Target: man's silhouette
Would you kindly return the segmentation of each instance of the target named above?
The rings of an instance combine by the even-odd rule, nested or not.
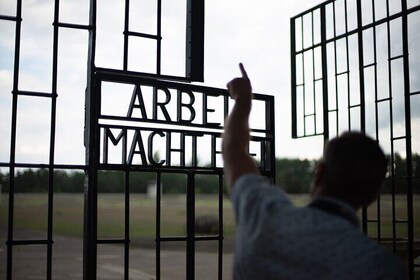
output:
[[[229,82],[227,87],[235,103],[229,116],[226,120],[222,146],[226,179],[229,186],[237,224],[234,269],[234,279],[390,279],[404,279],[404,272],[402,267],[392,254],[372,241],[360,231],[356,210],[371,203],[378,197],[387,169],[387,162],[384,154],[376,142],[362,133],[348,132],[330,141],[327,145],[321,162],[316,170],[311,191],[311,203],[306,207],[298,208],[292,205],[285,192],[280,188],[272,186],[267,180],[260,176],[258,168],[248,153],[248,147],[250,136],[248,121],[252,103],[252,90],[250,81],[241,63],[240,66],[242,77],[236,78]]]

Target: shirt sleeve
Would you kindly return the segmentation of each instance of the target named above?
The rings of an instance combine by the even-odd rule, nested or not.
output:
[[[264,177],[254,174],[246,174],[237,179],[232,189],[231,197],[237,225],[242,230],[257,230],[259,224],[269,216],[271,212],[279,213],[282,209],[286,209],[292,205],[285,192],[278,186],[273,185]]]

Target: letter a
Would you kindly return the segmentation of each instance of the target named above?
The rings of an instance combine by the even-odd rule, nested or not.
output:
[[[132,165],[133,161],[133,158],[135,154],[139,154],[141,158],[142,164],[143,165],[147,165],[146,155],[143,143],[141,132],[138,130],[136,130],[134,135],[133,140],[128,158],[127,163],[128,165]],[[138,150],[135,149],[138,147]]]
[[[140,85],[136,85],[134,88],[130,103],[129,108],[127,113],[127,117],[131,118],[133,113],[134,108],[139,108],[143,119],[147,119],[147,116],[141,89]],[[138,100],[138,104],[136,104],[136,99]]]

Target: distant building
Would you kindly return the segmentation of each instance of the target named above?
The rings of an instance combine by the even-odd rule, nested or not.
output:
[[[149,180],[147,184],[147,198],[153,199],[157,197],[157,187],[156,180]]]

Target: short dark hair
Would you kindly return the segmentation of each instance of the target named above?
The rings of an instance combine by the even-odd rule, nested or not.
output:
[[[323,160],[325,167],[325,190],[332,196],[353,204],[355,203],[361,206],[366,206],[372,202],[379,193],[387,172],[387,160],[384,153],[376,141],[362,133],[358,132],[346,132],[338,137],[333,139],[328,142],[324,151]]]

